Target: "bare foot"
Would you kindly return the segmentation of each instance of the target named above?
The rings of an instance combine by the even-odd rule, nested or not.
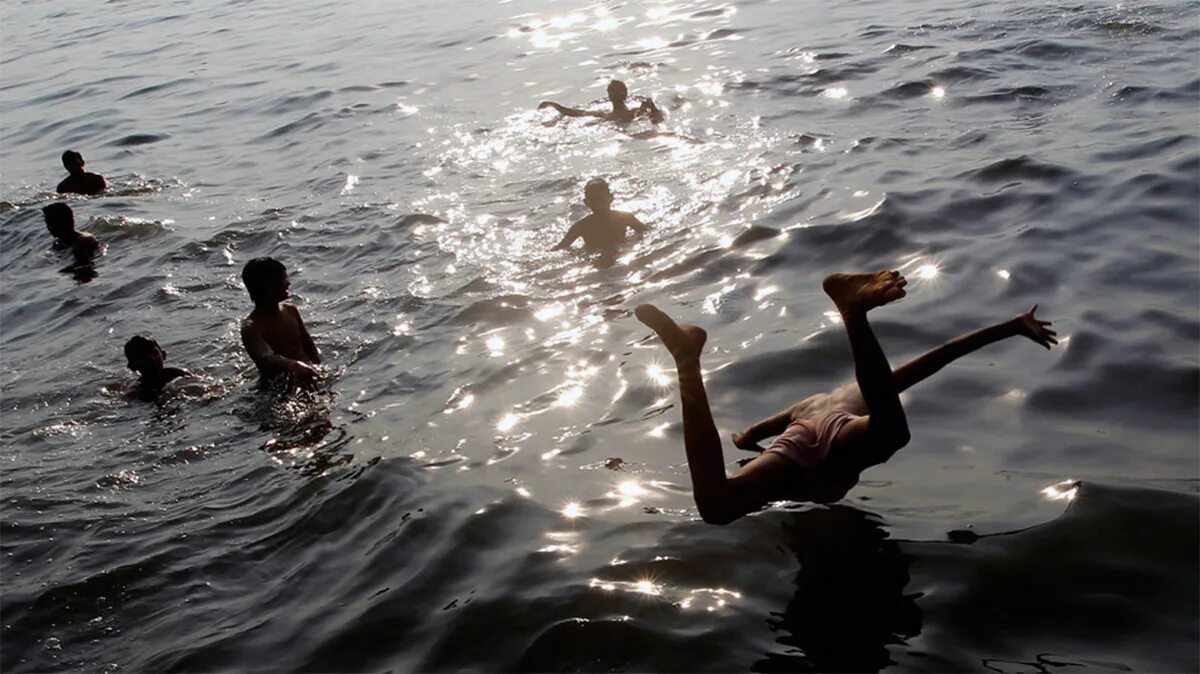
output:
[[[677,362],[694,360],[698,361],[707,338],[706,332],[697,326],[689,325],[679,325],[663,312],[653,305],[643,304],[635,308],[635,316],[644,324],[652,329],[663,341]]]
[[[871,309],[904,297],[906,293],[904,287],[908,282],[899,272],[893,271],[881,270],[876,272],[853,274],[832,274],[824,279],[823,288],[841,312],[865,312]]]

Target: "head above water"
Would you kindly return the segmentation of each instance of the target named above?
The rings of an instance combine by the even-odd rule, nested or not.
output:
[[[608,184],[603,178],[594,178],[585,185],[584,194],[584,201],[586,206],[594,212],[606,212],[610,210],[614,199]]]
[[[56,238],[65,239],[70,237],[75,231],[73,211],[65,202],[55,202],[42,209],[43,215],[48,231]]]
[[[129,339],[124,346],[124,352],[130,369],[141,374],[163,370],[166,354],[153,338],[138,335]]]
[[[62,158],[63,165],[70,174],[83,173],[85,163],[81,154],[73,150],[68,150],[63,153]]]
[[[247,262],[242,271],[242,280],[252,300],[256,305],[275,304],[288,298],[290,285],[288,280],[286,268],[281,262],[270,257],[258,257]]]
[[[607,91],[609,99],[615,104],[624,104],[628,97],[628,92],[627,87],[623,81],[617,80],[613,80],[608,84]]]

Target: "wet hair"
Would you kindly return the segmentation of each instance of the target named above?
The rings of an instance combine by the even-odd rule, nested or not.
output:
[[[65,228],[70,231],[74,231],[74,217],[72,209],[66,203],[60,202],[55,202],[43,208],[42,210],[45,221],[48,228],[52,233],[57,229]]]
[[[276,279],[286,278],[286,267],[276,259],[269,257],[258,257],[247,262],[242,271],[242,280],[252,300],[257,302],[269,288],[270,283]]]
[[[124,346],[124,353],[127,359],[129,368],[136,372],[140,372],[134,365],[135,361],[141,356],[152,351],[161,349],[157,342],[152,338],[140,335],[136,335],[128,340]]]
[[[608,84],[607,91],[610,98],[628,98],[628,89],[624,82],[619,80],[613,80]]]
[[[586,183],[584,190],[584,195],[585,201],[590,201],[605,196],[612,196],[609,186],[603,178],[593,178]]]
[[[63,165],[70,172],[72,172],[76,169],[82,170],[85,162],[82,156],[79,152],[72,150],[68,150],[63,153],[62,158]]]

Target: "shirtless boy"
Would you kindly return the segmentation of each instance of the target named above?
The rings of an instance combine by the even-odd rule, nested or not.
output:
[[[82,265],[91,261],[101,250],[101,244],[94,236],[88,233],[76,231],[73,211],[66,203],[56,202],[47,206],[42,209],[44,220],[48,230],[55,239],[53,246],[56,250],[71,249],[76,265]]]
[[[627,230],[631,229],[640,236],[650,229],[631,213],[613,210],[612,205],[614,198],[607,183],[603,179],[595,178],[586,184],[584,192],[584,204],[593,212],[572,225],[562,240],[555,246],[553,250],[567,250],[579,238],[584,239],[584,248],[589,252],[598,252],[608,255],[614,255],[627,240]]]
[[[69,174],[57,187],[57,192],[61,194],[68,193],[87,195],[96,195],[104,192],[107,186],[103,177],[97,174],[85,172],[84,167],[85,163],[81,154],[75,151],[69,150],[62,154],[62,161]]]
[[[185,369],[165,366],[166,353],[153,338],[137,335],[128,340],[124,347],[124,351],[129,368],[140,375],[139,379],[133,393],[145,402],[157,399],[169,382],[182,377],[189,378],[195,376]]]
[[[263,381],[271,383],[283,382],[290,387],[313,388],[320,373],[314,366],[321,362],[319,353],[296,307],[283,301],[290,297],[290,285],[284,265],[273,258],[261,257],[250,260],[243,268],[242,279],[255,307],[242,323],[241,334],[243,344],[259,371]]]
[[[624,82],[617,80],[612,80],[607,87],[607,93],[612,106],[612,111],[592,111],[567,107],[555,102],[545,101],[539,104],[538,109],[553,108],[566,117],[594,117],[620,123],[628,123],[640,116],[644,115],[655,124],[662,123],[664,116],[662,112],[650,98],[643,98],[641,103],[636,110],[627,107],[628,91]]]
[[[1036,305],[1020,316],[952,340],[893,371],[867,322],[867,311],[904,297],[906,280],[895,270],[860,274],[833,274],[824,280],[823,287],[840,312],[852,348],[857,384],[847,384],[828,394],[814,396],[733,436],[737,447],[757,450],[756,442],[777,434],[776,442],[730,477],[726,476],[720,438],[708,404],[699,361],[708,334],[701,327],[677,324],[653,305],[638,306],[634,314],[661,337],[676,361],[682,404],[685,449],[699,513],[706,522],[724,525],[777,500],[828,502],[840,500],[857,483],[862,470],[883,463],[909,442],[910,435],[899,393],[941,369],[954,360],[993,342],[1021,335],[1047,348],[1057,343],[1049,322],[1035,318]]]

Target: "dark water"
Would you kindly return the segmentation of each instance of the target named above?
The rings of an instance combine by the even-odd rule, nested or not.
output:
[[[9,2],[3,9],[0,208],[2,410],[0,669],[108,671],[611,670],[638,671],[1195,671],[1199,668],[1200,310],[1200,10],[1195,3],[692,2],[657,3],[93,3]],[[913,278],[909,297],[874,320],[894,364],[967,330],[1010,317],[1036,302],[1068,340],[1054,353],[1014,340],[964,359],[904,396],[915,441],[833,507],[780,506],[722,529],[697,521],[689,491],[678,410],[665,354],[629,312],[647,300],[710,330],[705,366],[718,423],[724,434],[851,377],[848,349],[818,283],[828,272],[898,266]],[[297,300],[331,368],[330,387],[315,399],[285,403],[260,395],[236,330],[249,305],[237,275],[245,260],[269,253],[288,263]],[[61,176],[57,156],[73,147],[114,187],[106,197],[70,199],[80,222],[109,246],[89,284],[61,274],[38,211]],[[582,212],[581,185],[597,174],[655,231],[613,269],[547,250]],[[532,108],[542,99],[586,103],[614,76],[658,100],[669,116],[661,129],[556,121]],[[131,402],[120,345],[139,331],[156,335],[173,362],[204,374],[156,406]]]

